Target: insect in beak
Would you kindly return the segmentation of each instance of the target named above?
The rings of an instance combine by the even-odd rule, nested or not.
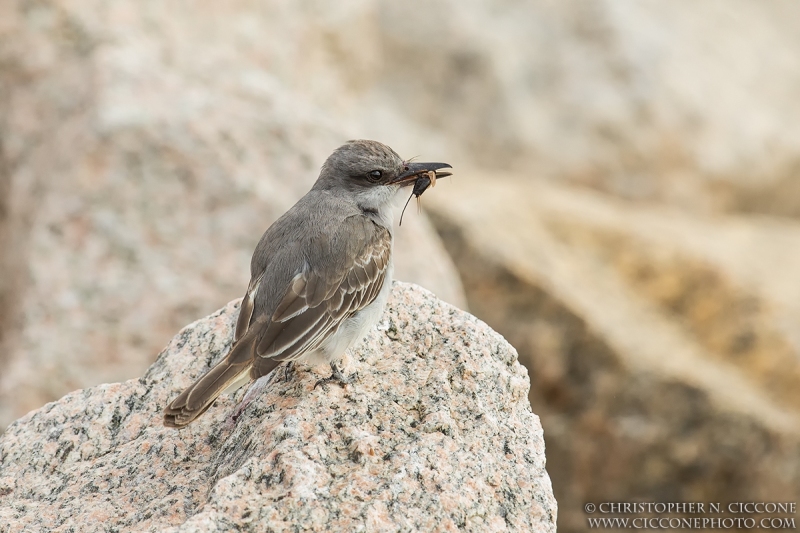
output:
[[[400,221],[399,225],[401,226],[404,213],[412,197],[416,196],[418,208],[419,209],[421,195],[430,187],[431,188],[435,187],[437,177],[439,178],[452,175],[448,172],[440,172],[438,173],[434,170],[429,170],[428,172],[420,174],[415,179],[412,193],[409,197],[401,213]]]

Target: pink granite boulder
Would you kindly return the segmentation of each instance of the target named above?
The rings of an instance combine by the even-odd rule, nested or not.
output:
[[[529,378],[513,347],[481,321],[414,285],[397,283],[382,321],[345,361],[345,372],[360,374],[354,385],[313,388],[326,369],[298,365],[292,373],[279,366],[265,392],[251,403],[234,423],[230,416],[244,391],[221,397],[203,417],[183,431],[165,428],[160,421],[166,402],[227,352],[238,307],[238,300],[181,330],[143,378],[76,391],[15,421],[0,438],[0,531],[406,531],[555,531],[557,509],[546,469],[542,428],[528,401]]]

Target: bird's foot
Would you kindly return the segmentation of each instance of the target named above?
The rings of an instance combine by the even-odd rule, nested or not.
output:
[[[321,385],[327,390],[327,384],[333,382],[343,387],[355,381],[358,377],[358,372],[354,373],[349,376],[345,376],[335,363],[331,362],[330,365],[332,372],[331,376],[318,380],[315,385],[314,389]]]

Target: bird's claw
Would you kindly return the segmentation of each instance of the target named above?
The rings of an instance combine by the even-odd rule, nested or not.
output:
[[[344,375],[340,369],[333,363],[330,363],[332,373],[329,377],[318,380],[314,385],[314,389],[321,385],[327,390],[327,384],[333,382],[343,387],[354,382],[358,379],[358,373],[356,372],[348,376]]]

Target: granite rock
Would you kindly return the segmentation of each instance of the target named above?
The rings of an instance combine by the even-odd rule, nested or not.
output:
[[[529,379],[512,346],[482,322],[414,285],[396,283],[384,319],[345,360],[346,373],[358,372],[358,381],[346,387],[314,388],[315,381],[328,371],[298,365],[289,373],[279,366],[267,389],[234,420],[230,417],[244,391],[222,396],[203,417],[183,431],[163,427],[161,420],[164,403],[227,352],[239,300],[181,330],[142,378],[76,391],[13,422],[0,440],[0,531],[232,531],[455,531],[555,531],[556,505],[547,473],[541,426],[528,401]]]

